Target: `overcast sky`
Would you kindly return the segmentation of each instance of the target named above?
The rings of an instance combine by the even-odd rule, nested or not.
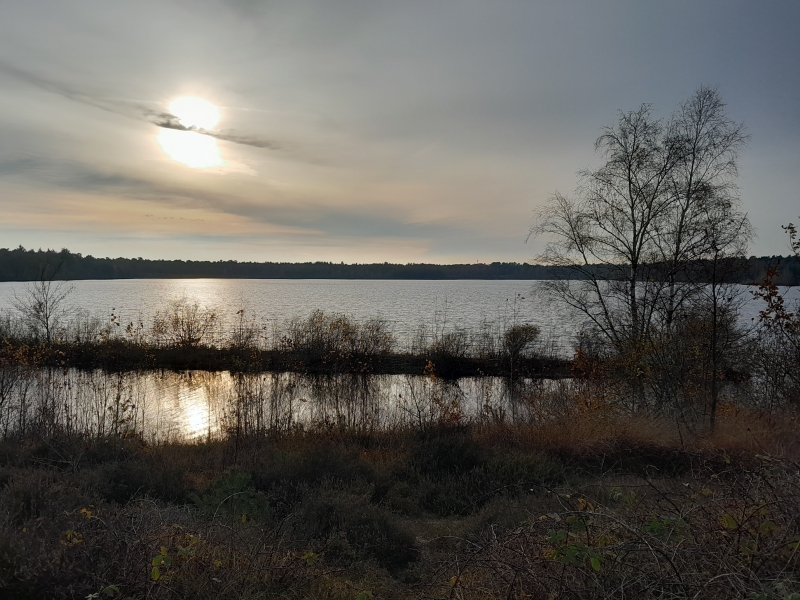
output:
[[[49,1],[0,1],[0,247],[66,248],[85,254],[157,258],[372,262],[451,262],[532,261],[542,242],[525,241],[534,211],[555,191],[572,193],[578,169],[599,165],[592,146],[602,126],[613,124],[617,112],[651,102],[665,118],[700,85],[718,86],[733,119],[744,122],[752,139],[741,155],[739,184],[744,205],[757,231],[752,254],[787,254],[787,242],[779,226],[800,216],[800,2],[704,1],[454,1],[273,2],[265,0]],[[188,167],[165,151],[163,117],[175,97],[201,96],[219,107],[222,119],[202,146],[216,157],[211,168]],[[170,130],[179,144],[192,133]]]

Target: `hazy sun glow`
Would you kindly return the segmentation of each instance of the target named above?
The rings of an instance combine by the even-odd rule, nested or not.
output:
[[[220,111],[214,104],[202,98],[190,96],[176,98],[170,105],[169,109],[172,114],[178,117],[180,124],[187,128],[212,129],[220,120]]]
[[[176,129],[162,128],[159,133],[157,139],[162,148],[169,157],[192,168],[202,169],[222,166],[223,162],[216,138],[193,131],[185,131]],[[182,126],[191,129],[210,130],[220,121],[220,111],[216,106],[201,98],[188,96],[176,98],[169,106],[170,113],[177,117]]]
[[[166,154],[172,159],[193,168],[201,169],[222,166],[223,162],[217,142],[215,138],[195,132],[161,128],[157,138],[159,143]]]

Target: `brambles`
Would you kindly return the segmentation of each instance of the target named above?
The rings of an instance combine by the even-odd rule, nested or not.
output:
[[[800,400],[800,305],[788,307],[783,294],[775,282],[780,274],[778,268],[775,264],[768,270],[765,278],[753,293],[754,297],[763,301],[765,306],[759,315],[759,328],[756,341],[759,352],[754,356],[753,364],[755,373],[753,398],[762,408],[771,412],[788,404],[796,406]],[[791,223],[785,228],[789,237],[789,248],[800,259],[800,242],[797,238],[796,227]]]
[[[557,488],[547,491],[539,511],[524,526],[501,533],[487,532],[473,543],[474,552],[443,571],[437,589],[445,589],[450,572],[456,575],[461,594],[500,597],[535,596],[563,598],[612,597],[616,592],[639,598],[691,598],[768,597],[776,583],[787,595],[798,588],[800,570],[795,555],[798,526],[795,515],[799,507],[795,495],[798,483],[788,464],[773,461],[750,472],[728,473],[728,481],[707,467],[686,481],[652,477],[628,480],[627,485],[605,488],[605,476],[594,489]]]

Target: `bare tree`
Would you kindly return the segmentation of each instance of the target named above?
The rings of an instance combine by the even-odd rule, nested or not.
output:
[[[565,268],[565,279],[546,282],[545,286],[548,291],[586,316],[611,343],[618,347],[642,337],[652,320],[656,303],[652,296],[659,293],[658,286],[646,285],[659,258],[658,229],[671,206],[670,178],[678,158],[676,150],[665,135],[663,123],[654,118],[650,105],[642,105],[638,110],[619,114],[617,125],[605,129],[594,145],[606,161],[598,170],[581,170],[578,198],[572,199],[556,193],[540,213],[530,234],[548,236],[550,240],[539,260]]]
[[[705,206],[703,219],[706,229],[703,236],[705,249],[695,267],[700,272],[693,278],[703,283],[698,287],[698,299],[693,304],[706,313],[704,319],[708,328],[708,345],[706,351],[709,376],[709,423],[711,428],[715,428],[720,384],[723,368],[733,366],[730,362],[737,354],[736,349],[741,346],[747,336],[738,323],[738,310],[742,302],[742,290],[736,285],[742,272],[746,269],[746,252],[754,233],[746,215],[729,201],[718,201]]]
[[[20,314],[25,324],[36,341],[43,341],[48,345],[55,341],[60,326],[66,313],[65,301],[73,288],[62,281],[54,281],[61,264],[52,269],[46,262],[41,268],[39,277],[36,281],[29,284],[21,297],[15,293],[11,303]]]
[[[717,256],[720,240],[733,230],[744,235],[744,239],[749,240],[751,231],[749,225],[738,210],[738,189],[734,180],[738,174],[738,153],[750,137],[744,133],[743,125],[733,121],[725,114],[725,105],[717,89],[701,86],[689,99],[682,103],[669,122],[666,133],[675,149],[677,159],[671,170],[669,180],[670,201],[661,221],[654,239],[659,248],[660,258],[668,288],[663,309],[664,322],[670,327],[682,305],[698,289],[687,272],[700,259],[706,256]],[[730,251],[735,240],[726,240],[725,248]],[[719,230],[724,223],[729,230]]]
[[[538,215],[530,234],[550,238],[539,261],[564,267],[564,279],[544,283],[545,291],[581,312],[612,345],[618,349],[647,340],[653,326],[673,323],[677,311],[702,285],[696,265],[716,253],[722,228],[737,223],[749,231],[746,215],[741,214],[735,181],[738,152],[747,139],[742,126],[727,118],[719,92],[702,87],[678,109],[667,124],[653,117],[651,106],[643,104],[638,110],[620,113],[617,124],[605,129],[594,145],[606,162],[598,169],[581,171],[576,199],[556,193]]]

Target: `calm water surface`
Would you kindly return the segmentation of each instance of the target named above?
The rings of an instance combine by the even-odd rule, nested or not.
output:
[[[289,373],[240,376],[224,372],[146,372],[119,374],[42,369],[26,371],[0,405],[0,436],[45,416],[52,423],[99,435],[132,429],[152,439],[199,439],[218,436],[232,428],[281,430],[311,425],[373,427],[421,423],[439,418],[447,406],[471,417],[525,419],[558,397],[555,388],[570,382],[520,381],[512,385],[498,378],[466,379],[448,383],[420,376],[307,376]],[[124,322],[142,320],[148,327],[155,312],[166,307],[170,301],[181,296],[216,310],[230,320],[241,307],[253,312],[261,323],[280,325],[296,317],[307,317],[314,309],[348,314],[358,319],[381,317],[389,323],[401,346],[408,344],[420,324],[439,331],[458,328],[474,331],[489,323],[498,329],[520,321],[538,325],[555,350],[567,356],[582,320],[564,307],[545,302],[536,292],[542,282],[532,281],[233,280],[201,279],[193,280],[115,280],[74,282],[66,303],[73,314],[87,313],[107,323],[113,313]],[[27,283],[0,283],[0,311],[13,311],[13,294],[24,295]],[[756,319],[762,306],[742,285],[744,303],[741,319],[746,323]],[[791,304],[800,299],[800,288],[791,288],[786,294]]]
[[[464,378],[454,382],[416,375],[346,375],[319,376],[288,373],[233,374],[226,372],[191,371],[187,372],[153,371],[118,373],[40,368],[26,370],[11,389],[5,389],[0,409],[0,439],[16,432],[24,433],[68,430],[80,435],[99,436],[135,432],[150,441],[215,439],[237,430],[244,434],[314,427],[368,430],[399,426],[423,426],[460,415],[465,418],[514,421],[534,419],[536,411],[547,410],[548,398],[558,398],[557,387],[569,381],[525,380],[510,381],[499,378]]]
[[[503,327],[516,322],[531,323],[540,327],[544,339],[552,342],[557,349],[568,353],[575,334],[582,324],[582,319],[563,306],[545,301],[535,293],[543,283],[539,281],[495,281],[473,280],[423,281],[405,280],[333,280],[148,279],[130,280],[75,281],[68,284],[72,289],[65,303],[72,312],[83,311],[106,322],[115,313],[123,323],[142,321],[148,326],[155,312],[166,307],[170,300],[183,297],[217,309],[223,317],[232,318],[241,307],[252,311],[261,323],[280,325],[295,317],[307,317],[314,309],[344,313],[359,319],[381,317],[389,323],[401,346],[407,344],[420,325],[430,328],[476,330],[485,322]],[[22,295],[28,283],[0,282],[0,310],[12,310],[14,294]],[[745,302],[741,319],[747,323],[757,318],[762,302],[753,300],[747,286],[741,286]],[[800,287],[786,290],[789,303],[800,299]]]
[[[420,325],[449,329],[455,328],[476,329],[486,322],[502,325],[514,322],[527,322],[539,326],[545,338],[568,342],[574,334],[577,322],[565,308],[542,303],[533,293],[540,281],[487,281],[465,280],[448,281],[340,280],[147,279],[129,280],[75,281],[68,284],[73,289],[66,301],[71,311],[84,310],[97,317],[108,320],[114,312],[124,323],[142,320],[147,325],[156,311],[165,307],[171,299],[182,297],[216,309],[230,318],[241,308],[253,311],[260,321],[279,325],[295,317],[307,317],[314,309],[344,313],[359,319],[379,317],[389,322],[401,345],[406,344]],[[12,308],[14,294],[23,295],[27,283],[1,282],[0,287],[0,310]]]

